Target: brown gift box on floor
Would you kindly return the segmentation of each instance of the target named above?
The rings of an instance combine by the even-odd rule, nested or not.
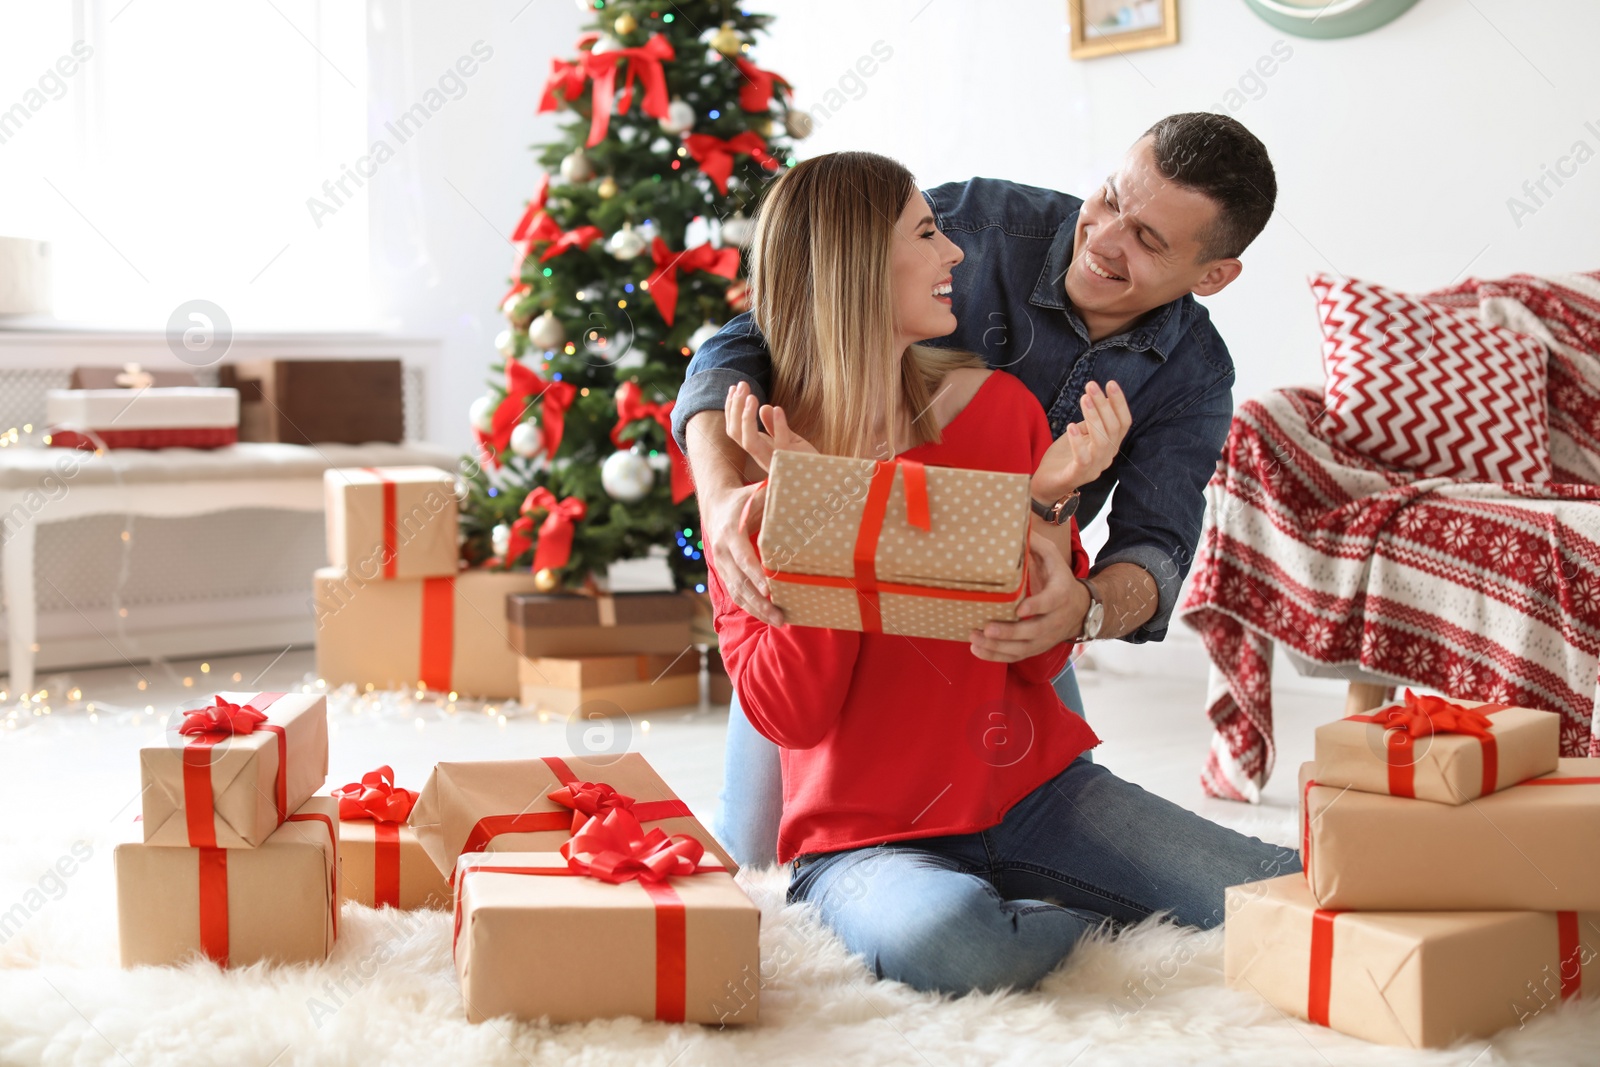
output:
[[[691,647],[677,655],[658,654],[573,658],[520,658],[521,704],[565,716],[591,701],[607,701],[626,713],[699,704],[699,650]]]
[[[241,966],[260,961],[288,963],[324,961],[337,938],[338,804],[329,796],[311,797],[257,848],[185,848],[125,842],[114,849],[121,958],[123,967],[176,964],[198,952],[225,966]]]
[[[1312,763],[1301,768],[1303,859],[1313,897],[1323,908],[1396,911],[1471,910],[1600,911],[1600,759],[1561,759],[1557,771],[1461,805],[1447,805],[1320,785]]]
[[[759,910],[727,872],[702,865],[699,873],[672,877],[655,886],[632,881],[615,884],[571,873],[562,855],[548,852],[500,852],[462,857],[458,868],[454,946],[456,965],[469,1022],[505,1015],[560,1023],[622,1016],[715,1024],[753,1024],[758,1021],[760,972]]]
[[[277,829],[283,818],[300,807],[326,782],[328,739],[325,697],[321,694],[228,692],[217,694],[209,708],[193,709],[200,717],[225,718],[229,715],[214,702],[253,707],[266,715],[266,722],[245,733],[180,734],[177,729],[188,717],[181,711],[161,744],[140,748],[143,840],[152,845],[248,848],[259,846]]]
[[[615,654],[653,653],[675,655],[691,644],[690,625],[696,605],[691,593],[647,593],[598,595],[520,593],[507,598],[504,611],[511,628],[511,644],[523,657],[582,657]]]
[[[400,360],[260,360],[221,364],[219,385],[240,390],[240,440],[299,444],[384,442],[399,443],[404,439],[403,368]]]
[[[1319,783],[1381,794],[1407,797],[1455,805],[1555,770],[1559,756],[1559,715],[1525,708],[1407,695],[1415,711],[1398,704],[1383,707],[1365,716],[1349,717],[1322,725],[1316,731],[1315,761]],[[1444,724],[1454,715],[1453,708],[1488,709],[1488,737],[1452,732],[1430,733],[1422,718],[1431,712]],[[1409,721],[1419,733],[1415,736],[1404,728]]]
[[[454,475],[433,466],[329,469],[324,474],[326,536],[330,563],[365,580],[456,576],[458,569],[458,519]]]
[[[1370,1041],[1406,1047],[1442,1047],[1464,1037],[1486,1037],[1506,1027],[1521,1024],[1547,1007],[1576,994],[1592,995],[1600,978],[1600,913],[1512,911],[1476,912],[1330,912],[1317,909],[1301,875],[1295,874],[1227,889],[1224,978],[1231,988],[1255,992],[1279,1010]]]
[[[991,620],[1013,620],[1026,590],[1026,540],[1030,515],[1028,475],[927,466],[910,461],[876,461],[782,450],[774,455],[759,548],[772,596],[790,624],[962,641]],[[856,564],[858,550],[869,563]]]
[[[381,689],[420,688],[475,697],[510,699],[518,694],[517,658],[508,641],[503,602],[507,594],[533,589],[534,575],[523,571],[464,570],[453,578],[404,579],[364,581],[349,572],[331,566],[314,572],[317,672],[332,687],[347,683]]]
[[[572,835],[573,810],[550,798],[549,793],[571,783],[602,783],[634,801],[633,811],[648,830],[658,828],[667,835],[683,834],[702,842],[710,857],[733,872],[738,866],[640,754],[629,751],[616,756],[580,757],[437,763],[408,819],[420,842],[441,872],[453,872],[458,855],[482,851],[556,851]]]

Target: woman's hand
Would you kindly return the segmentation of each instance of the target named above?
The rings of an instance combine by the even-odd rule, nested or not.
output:
[[[1113,462],[1132,422],[1125,395],[1113,380],[1103,392],[1098,384],[1090,382],[1079,404],[1084,420],[1070,425],[1046,452],[1033,478],[1034,494],[1040,500],[1060,498],[1097,479]]]
[[[726,432],[728,437],[748,453],[764,471],[770,470],[772,454],[780,449],[816,453],[816,449],[803,438],[791,431],[781,408],[770,405],[759,405],[747,383],[741,382],[730,388],[725,404]],[[762,434],[760,426],[764,426],[768,433]]]

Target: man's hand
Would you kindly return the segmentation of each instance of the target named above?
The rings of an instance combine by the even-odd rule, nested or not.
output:
[[[750,455],[763,471],[769,471],[773,454],[781,449],[816,453],[816,449],[808,441],[791,431],[782,408],[771,405],[760,405],[746,383],[740,382],[729,389],[725,406],[726,432],[728,438]],[[757,422],[758,416],[767,433],[763,434]]]
[[[982,631],[973,631],[971,650],[977,658],[999,662],[1014,662],[1045,652],[1061,642],[1074,639],[1081,631],[1090,602],[1089,590],[1072,575],[1069,564],[1055,544],[1036,533],[1030,533],[1029,545],[1033,566],[1029,594],[1018,606],[1018,622],[989,622]]]
[[[1032,486],[1035,497],[1041,501],[1058,499],[1099,478],[1114,460],[1131,424],[1131,416],[1125,396],[1118,384],[1112,381],[1104,392],[1097,383],[1090,382],[1080,402],[1083,421],[1070,425],[1045,453],[1033,478]]]

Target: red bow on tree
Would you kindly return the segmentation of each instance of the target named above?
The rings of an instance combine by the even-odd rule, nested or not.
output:
[[[1505,705],[1485,705],[1478,707],[1466,707],[1437,696],[1417,696],[1407,688],[1403,703],[1370,715],[1354,717],[1359,721],[1376,722],[1416,738],[1445,733],[1462,734],[1483,738],[1490,736],[1491,721],[1487,713],[1505,709]]]
[[[726,195],[728,180],[732,172],[735,154],[748,155],[769,171],[779,169],[778,161],[769,154],[765,140],[753,131],[748,130],[724,141],[710,134],[690,134],[683,139],[685,147],[722,194]]]
[[[650,402],[645,401],[640,386],[632,380],[622,383],[616,398],[618,420],[611,433],[612,442],[620,449],[628,447],[622,432],[633,422],[649,418],[658,423],[665,432],[668,452],[671,462],[671,486],[673,503],[679,503],[693,493],[692,481],[686,460],[672,433],[670,417],[676,402],[671,400]]]
[[[555,94],[558,90],[565,102],[575,103],[582,94],[588,76],[580,63],[553,57],[551,61],[551,72],[547,79],[538,109],[539,113],[556,110],[561,101],[557,100]]]
[[[630,881],[661,882],[670,877],[694,874],[705,848],[699,841],[685,835],[668,835],[658,828],[647,831],[629,809],[618,807],[607,810],[603,816],[588,819],[560,848],[571,870],[614,884]]]
[[[549,173],[541,174],[533,196],[530,200],[512,235],[512,240],[518,242],[527,240],[540,223],[540,219],[546,217],[544,211],[548,198],[550,179]]]
[[[574,782],[550,792],[548,798],[573,810],[572,832],[576,833],[590,818],[618,808],[631,810],[635,802],[635,798],[619,792],[606,783]]]
[[[546,456],[553,458],[564,436],[564,416],[578,394],[577,387],[563,381],[546,381],[530,368],[515,360],[507,359],[506,395],[493,413],[490,432],[474,431],[485,465],[492,467],[498,466],[498,454],[508,447],[511,434],[524,415],[531,400],[542,399],[541,420],[541,435]]]
[[[660,237],[656,237],[652,244],[652,255],[656,268],[650,275],[645,284],[663,319],[669,327],[673,324],[679,289],[677,271],[701,270],[729,279],[736,276],[740,262],[740,254],[737,248],[714,249],[708,242],[682,252],[673,252]]]
[[[551,245],[540,255],[540,262],[545,262],[574,247],[585,250],[597,239],[603,235],[602,231],[594,225],[584,225],[563,233],[557,226]]]
[[[780,98],[780,93],[792,96],[792,88],[786,79],[774,72],[763,70],[741,56],[733,56],[732,60],[746,80],[740,91],[740,107],[747,111],[764,111],[769,109],[769,100]]]
[[[371,819],[378,822],[399,823],[407,819],[418,797],[417,792],[395,786],[391,767],[384,765],[364,775],[359,783],[351,783],[333,791],[332,796],[339,800],[339,818],[344,819]]]
[[[546,515],[539,527],[533,570],[560,569],[569,561],[576,522],[586,517],[586,505],[582,499],[570,496],[559,501],[547,487],[537,486],[526,495],[520,510],[520,517],[511,525],[505,561],[508,566],[535,542],[532,536],[534,528],[533,512],[546,510]]]
[[[626,112],[632,103],[635,76],[644,83],[640,110],[657,119],[666,118],[669,103],[662,61],[675,59],[675,52],[666,37],[657,32],[642,46],[618,49],[601,53],[588,52],[577,62],[554,59],[538,111],[543,112],[554,110],[560,105],[555,96],[557,90],[567,103],[573,103],[581,96],[586,78],[593,80],[591,127],[586,146],[594,147],[606,137],[614,100],[618,113]],[[621,95],[617,96],[615,85],[618,65],[628,59],[626,79]],[[591,46],[600,35],[591,33],[579,37],[579,48]]]
[[[184,721],[177,729],[182,735],[225,734],[229,735],[253,733],[257,726],[267,721],[267,715],[252,706],[230,703],[218,695],[211,706],[184,712]]]

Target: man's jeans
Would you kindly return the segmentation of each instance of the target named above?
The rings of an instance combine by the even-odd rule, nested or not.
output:
[[[824,920],[879,977],[902,981],[918,989],[953,993],[1031,988],[1069,955],[1083,936],[1105,922],[1132,923],[1163,911],[1182,924],[1211,929],[1224,921],[1224,892],[1227,887],[1302,870],[1297,852],[1236,833],[1118,778],[1103,766],[1078,759],[1011,809],[999,825],[979,833],[922,839],[798,858],[788,900],[815,903]]]

